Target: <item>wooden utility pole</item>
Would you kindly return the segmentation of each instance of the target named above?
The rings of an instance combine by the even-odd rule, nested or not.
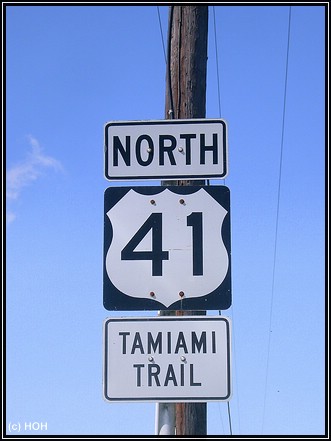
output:
[[[207,61],[208,21],[208,6],[169,6],[168,48],[166,94],[166,119],[180,119],[205,118],[206,110],[206,83]],[[176,435],[207,435],[207,403],[176,403],[175,421],[176,429]],[[163,181],[162,185],[205,185],[205,180],[180,180],[178,181]],[[205,315],[205,311],[177,311],[175,315]]]

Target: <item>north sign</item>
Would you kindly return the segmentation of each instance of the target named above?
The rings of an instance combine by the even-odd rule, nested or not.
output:
[[[229,401],[231,394],[231,357],[230,324],[229,319],[223,316],[204,316],[162,317],[130,318],[107,318],[104,323],[104,354],[103,387],[105,400],[113,402],[137,401],[154,402],[188,402]]]
[[[226,122],[222,119],[182,119],[178,120],[140,121],[113,121],[105,124],[105,177],[109,180],[135,180],[158,179],[198,179],[225,178],[227,174],[227,129]]]
[[[104,306],[107,310],[223,310],[231,307],[231,261],[230,238],[230,190],[225,186],[148,186],[144,187],[111,187],[106,189],[104,197],[104,286],[103,294]]]

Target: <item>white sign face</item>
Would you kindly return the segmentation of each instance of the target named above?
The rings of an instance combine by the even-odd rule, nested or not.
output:
[[[227,135],[226,122],[221,119],[183,119],[177,120],[110,122],[105,125],[105,177],[109,180],[183,179],[194,179],[225,178],[227,174]]]
[[[226,317],[190,316],[178,317],[162,316],[151,318],[109,318],[104,323],[104,397],[107,401],[186,402],[227,401],[231,398],[230,323]]]
[[[226,186],[194,187],[137,187],[107,188],[105,195],[105,246],[104,279],[104,304],[107,309],[121,310],[158,309],[226,309],[231,305],[230,286],[229,190]]]

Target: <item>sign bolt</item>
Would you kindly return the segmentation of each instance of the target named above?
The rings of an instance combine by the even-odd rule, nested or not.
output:
[[[148,359],[148,361],[153,362],[154,360],[155,359],[151,356],[149,356]]]
[[[185,204],[185,200],[184,199],[180,199],[179,202],[180,204],[184,205]]]
[[[152,290],[150,293],[151,298],[152,297],[156,296],[155,295],[155,294]]]
[[[186,357],[184,356],[182,356],[180,357],[181,361],[186,361]]]
[[[183,147],[178,147],[178,151],[181,152],[183,152]]]
[[[180,297],[184,297],[184,292],[182,291],[180,291],[179,294]]]
[[[150,203],[153,205],[156,205],[156,203],[154,199],[153,199],[151,201],[150,199]]]

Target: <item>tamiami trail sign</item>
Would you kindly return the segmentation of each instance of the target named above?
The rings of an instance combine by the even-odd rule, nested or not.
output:
[[[161,317],[129,318],[107,318],[104,323],[104,367],[103,371],[104,397],[107,401],[120,402],[131,401],[160,402],[186,402],[229,401],[231,393],[230,320],[222,316],[186,316],[177,317]]]
[[[228,172],[227,167],[227,125],[223,119],[181,119],[179,120],[128,121],[114,121],[106,123],[104,136],[105,140],[105,177],[109,180],[183,179],[198,179],[225,178]]]

